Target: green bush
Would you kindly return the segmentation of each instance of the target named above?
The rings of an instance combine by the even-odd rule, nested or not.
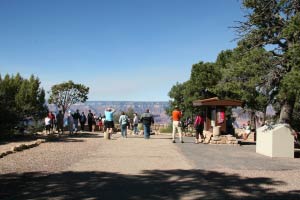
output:
[[[16,131],[15,130],[20,128],[20,124],[27,116],[32,117],[36,119],[40,119],[44,117],[47,113],[47,108],[45,105],[45,93],[44,89],[40,88],[40,82],[38,78],[33,76],[33,75],[28,79],[23,78],[19,73],[15,76],[5,75],[3,78],[0,73],[0,134],[12,133]]]
[[[172,133],[172,126],[170,123],[168,126],[164,128],[160,128],[160,133]]]

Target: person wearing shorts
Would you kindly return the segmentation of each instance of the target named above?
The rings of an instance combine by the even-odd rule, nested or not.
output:
[[[113,132],[114,124],[114,122],[113,115],[115,111],[114,109],[110,108],[106,108],[105,113],[105,124],[106,130],[110,135],[110,137]]]

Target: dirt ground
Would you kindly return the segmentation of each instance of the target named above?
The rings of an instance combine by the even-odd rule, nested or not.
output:
[[[122,139],[119,134],[115,134],[112,140],[105,140],[102,134],[96,133],[86,133],[73,136],[64,136],[57,140],[49,141],[31,149],[11,154],[0,159],[0,200],[9,199],[118,199],[264,199],[300,199],[300,159],[272,159],[258,155],[253,150],[253,146],[218,146],[193,143],[193,138],[185,137],[185,143],[171,143],[171,135],[156,135],[147,140],[139,136],[132,136]],[[7,147],[14,144],[0,144],[0,149]]]

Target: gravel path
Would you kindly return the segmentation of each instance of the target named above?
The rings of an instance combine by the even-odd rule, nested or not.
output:
[[[300,199],[300,176],[299,159],[292,159],[283,161],[279,159],[269,159],[253,153],[251,148],[204,145],[198,145],[192,144],[192,138],[186,138],[185,143],[171,143],[170,135],[163,135],[153,136],[149,141],[139,137],[132,137],[125,139],[120,138],[119,134],[115,135],[113,140],[104,140],[101,134],[81,134],[75,137],[64,137],[57,141],[43,143],[37,147],[12,154],[0,159],[0,199],[30,199],[37,200],[56,199],[157,199],[261,199]],[[248,165],[245,160],[257,160]],[[262,161],[271,163],[260,166]],[[241,150],[241,155],[237,154]],[[234,157],[232,152],[236,153]]]
[[[77,137],[65,137],[58,141],[48,142],[44,143],[37,147],[29,149],[9,155],[1,159],[0,160],[0,174],[12,173],[35,172],[39,172],[41,171],[50,173],[62,171],[71,165],[89,156],[94,150],[98,148],[100,139],[99,141],[100,136],[95,134],[87,134]]]
[[[165,136],[155,137],[155,139],[145,140],[140,137],[133,137],[124,139],[118,134],[111,140],[105,140],[98,134],[86,134],[78,137],[67,137],[55,142],[48,142],[43,144],[39,147],[25,150],[5,157],[0,160],[0,174],[10,173],[37,172],[82,171],[102,171],[124,173],[139,173],[144,170],[165,169],[191,169],[189,162],[178,151],[177,147],[168,145],[169,143]]]
[[[101,171],[126,174],[140,174],[147,170],[163,170],[186,169],[191,169],[193,168],[190,162],[182,155],[178,152],[178,148],[176,146],[170,145],[169,137],[163,136],[152,137],[150,140],[146,140],[140,137],[123,138],[119,136],[115,136],[113,140],[103,140],[96,151],[94,151],[86,158],[66,169],[70,171]]]

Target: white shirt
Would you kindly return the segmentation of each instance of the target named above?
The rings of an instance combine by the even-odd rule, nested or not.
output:
[[[45,119],[45,125],[50,125],[51,123],[51,119],[47,116]]]

